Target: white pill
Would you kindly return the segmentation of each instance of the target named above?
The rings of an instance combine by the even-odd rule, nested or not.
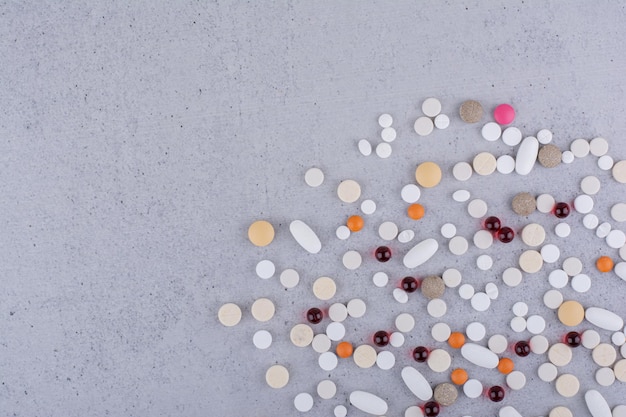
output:
[[[559,259],[560,255],[560,251],[558,247],[553,244],[549,244],[542,247],[540,252],[544,262],[549,263],[553,263],[557,261]]]
[[[488,249],[493,243],[493,234],[486,230],[482,229],[474,233],[473,241],[476,247],[480,249]]]
[[[577,139],[572,142],[570,146],[570,150],[574,155],[575,157],[580,158],[586,157],[590,151],[590,146],[588,141],[584,139]]]
[[[570,164],[571,163],[575,160],[575,156],[572,152],[568,150],[569,151],[564,151],[562,154],[562,162],[566,164]]]
[[[527,314],[529,309],[527,304],[525,302],[519,301],[514,304],[512,308],[512,312],[513,312],[515,316],[521,317],[525,317]]]
[[[408,296],[407,292],[400,288],[395,288],[392,293],[393,296],[396,301],[400,303],[404,304],[408,302]]]
[[[555,234],[559,237],[564,238],[569,236],[571,232],[571,227],[566,223],[558,223],[555,227]]]
[[[583,193],[590,195],[594,195],[598,193],[601,187],[601,182],[597,177],[593,176],[586,176],[581,182],[580,187]]]
[[[477,292],[472,296],[471,301],[471,305],[475,310],[480,312],[485,311],[488,309],[491,303],[491,300],[487,294],[483,292]]]
[[[359,268],[362,262],[362,258],[360,254],[354,250],[350,250],[343,255],[342,260],[344,267],[349,270],[355,270]]]
[[[541,333],[545,330],[546,322],[544,318],[538,315],[532,315],[527,318],[527,330],[532,334],[536,335]]]
[[[376,363],[380,370],[388,370],[392,369],[395,364],[395,356],[392,352],[388,351],[381,351],[377,356]]]
[[[294,288],[299,282],[299,276],[298,272],[293,269],[285,269],[280,276],[280,281],[282,285],[286,288]]]
[[[322,245],[318,237],[315,233],[307,224],[300,220],[295,220],[290,223],[289,229],[291,234],[298,244],[309,253],[314,254],[318,253],[321,249]]]
[[[526,384],[526,377],[522,372],[518,371],[511,371],[506,377],[506,382],[509,388],[513,390],[519,390],[523,388]]]
[[[502,408],[501,408],[498,413],[498,417],[522,417],[522,416],[516,409],[511,406],[506,406]]]
[[[465,181],[469,179],[472,175],[473,171],[472,167],[469,163],[465,162],[459,162],[453,166],[453,177],[459,181]]]
[[[427,379],[416,369],[410,366],[405,366],[401,372],[401,376],[404,382],[411,392],[422,401],[427,401],[431,399],[433,395],[433,391],[431,386]]]
[[[439,100],[431,97],[426,99],[422,104],[422,111],[426,116],[430,117],[434,117],[438,115],[441,111],[441,104]]]
[[[463,299],[468,300],[472,298],[475,292],[474,288],[472,285],[468,284],[464,284],[459,287],[459,296]]]
[[[585,317],[588,321],[596,326],[606,330],[613,331],[617,331],[621,330],[624,326],[624,322],[622,318],[616,314],[608,310],[602,308],[594,307],[590,307],[585,310]]]
[[[390,344],[394,347],[402,347],[405,341],[405,338],[403,334],[399,332],[392,332],[390,336]]]
[[[576,197],[574,201],[574,207],[576,211],[582,214],[586,214],[592,211],[594,206],[594,200],[588,195],[584,194]]]
[[[469,379],[463,386],[463,390],[465,394],[468,398],[473,398],[471,399],[477,398],[482,394],[483,390],[483,386],[481,382],[475,379]]]
[[[626,262],[620,262],[616,264],[614,268],[614,272],[622,279],[626,281]]]
[[[555,205],[555,199],[549,194],[540,194],[536,200],[537,210],[542,213],[551,213]]]
[[[609,247],[614,249],[618,249],[622,247],[626,244],[626,235],[623,231],[619,230],[611,230],[606,237],[606,242]]]
[[[392,153],[392,148],[390,144],[385,142],[380,142],[376,147],[376,155],[382,159],[385,159],[390,157]]]
[[[548,417],[574,417],[574,416],[570,409],[566,407],[562,406],[558,406],[558,407],[553,408],[550,412]]]
[[[595,363],[600,366],[605,367],[611,366],[615,361],[617,357],[617,353],[615,348],[611,345],[607,343],[599,343],[592,351],[592,358]]]
[[[264,279],[268,279],[270,278],[274,275],[275,271],[275,267],[274,263],[269,260],[263,260],[256,264],[256,273],[260,278]]]
[[[349,397],[350,402],[353,406],[366,413],[374,415],[379,416],[383,415],[387,413],[388,407],[387,403],[381,398],[371,393],[363,391],[353,391]]]
[[[473,199],[468,205],[467,209],[470,216],[474,218],[481,218],[485,216],[488,210],[488,206],[487,206],[486,202],[480,199]]]
[[[435,127],[442,130],[448,128],[450,124],[450,119],[447,115],[443,114],[440,114],[435,117],[434,122]]]
[[[405,410],[404,417],[423,417],[424,415],[421,408],[417,406],[410,406]]]
[[[305,174],[305,183],[311,187],[318,187],[323,183],[324,179],[324,173],[318,168],[314,167],[307,170]]]
[[[415,233],[413,230],[407,229],[408,230],[404,230],[398,234],[397,238],[400,243],[407,243],[411,241],[415,237]]]
[[[536,223],[532,223],[525,226],[522,231],[521,236],[522,240],[525,244],[529,246],[534,247],[541,245],[544,241],[546,236],[545,229],[540,225]]]
[[[496,163],[496,167],[497,171],[503,174],[509,174],[513,172],[515,168],[515,159],[508,155],[503,155],[498,157]]]
[[[604,155],[599,158],[597,162],[598,167],[602,170],[607,171],[612,169],[614,164],[614,161],[612,157],[608,155]]]
[[[615,374],[613,369],[606,367],[602,367],[596,371],[595,376],[596,382],[600,385],[606,387],[611,386],[615,381]]]
[[[486,328],[482,323],[478,322],[471,322],[466,328],[466,334],[471,341],[477,342],[483,340],[486,334]]]
[[[470,199],[470,192],[466,190],[458,190],[453,193],[452,197],[454,201],[459,202],[464,202]]]
[[[581,336],[581,343],[585,348],[589,349],[593,349],[599,344],[601,340],[600,336],[598,332],[592,329],[588,329],[583,332]]]
[[[571,285],[574,290],[579,293],[584,293],[588,291],[591,287],[591,279],[585,274],[579,274],[574,276],[571,281]]]
[[[301,412],[307,412],[311,410],[313,406],[314,402],[313,398],[310,394],[306,393],[299,393],[294,399],[294,405],[297,410]]]
[[[464,358],[470,362],[478,366],[490,369],[496,368],[498,366],[499,360],[498,356],[493,352],[487,348],[477,344],[473,343],[465,343],[461,349],[461,353]]]
[[[614,364],[613,369],[614,374],[616,379],[620,381],[621,382],[626,382],[626,359],[621,359]],[[623,357],[624,350],[622,347],[621,352]],[[625,345],[621,345],[624,347]]]
[[[448,238],[448,239],[453,238],[456,234],[457,229],[455,225],[451,223],[447,223],[442,226],[440,231],[443,237]]]
[[[346,332],[345,327],[342,323],[338,322],[331,322],[326,328],[326,334],[330,340],[335,341],[339,341],[344,337]]]
[[[392,127],[385,127],[381,132],[381,139],[386,142],[392,142],[396,139],[397,135],[397,134],[396,130]]]
[[[369,215],[373,214],[376,210],[377,207],[375,202],[374,201],[370,199],[365,199],[361,204],[361,210],[364,214]]]
[[[376,272],[373,276],[373,282],[377,287],[381,288],[386,286],[388,282],[389,278],[387,274],[383,272]]]
[[[485,288],[485,292],[487,295],[491,300],[495,300],[498,298],[499,292],[497,285],[491,282],[486,284]]]
[[[596,137],[590,141],[590,151],[592,155],[599,157],[604,155],[608,152],[609,146],[608,141],[601,137]]]
[[[555,380],[558,374],[558,368],[551,363],[544,363],[538,367],[538,375],[541,380],[545,382],[551,382]]]
[[[313,339],[311,344],[315,352],[319,353],[323,353],[328,351],[330,348],[332,343],[331,341],[326,334],[317,334],[319,335],[315,335]]]
[[[557,309],[563,302],[563,296],[560,291],[554,290],[549,290],[544,294],[543,299],[544,305],[551,309]]]
[[[525,331],[527,327],[527,322],[525,318],[523,317],[517,316],[510,320],[510,326],[513,331],[517,333],[520,333]]]
[[[611,217],[617,222],[622,222],[626,221],[626,204],[624,203],[618,203],[614,205],[613,205],[611,209]]]
[[[348,310],[346,306],[341,303],[334,303],[329,307],[328,314],[330,319],[334,322],[343,322],[347,318],[348,314]]]
[[[543,354],[548,351],[550,345],[548,339],[542,335],[535,335],[529,339],[529,344],[532,352],[539,355]]]
[[[421,190],[417,185],[413,184],[407,184],[402,188],[401,193],[401,197],[405,202],[410,203],[414,203],[418,201],[421,195]]]
[[[612,417],[626,417],[626,405],[619,405],[615,407],[614,406],[612,413]],[[597,417],[602,417],[601,415]]]
[[[384,128],[389,127],[391,126],[393,122],[393,118],[390,114],[384,113],[379,116],[378,121],[379,125]]]
[[[333,411],[335,417],[346,417],[347,415],[347,409],[346,407],[342,405],[339,405],[335,407]]]
[[[337,391],[336,385],[333,381],[329,380],[323,380],[318,383],[317,388],[317,392],[321,399],[330,399],[334,397]]]
[[[451,364],[452,360],[450,354],[446,350],[440,349],[435,349],[430,352],[427,361],[427,363],[431,370],[435,372],[444,372],[448,370]]]
[[[364,301],[360,299],[356,298],[350,300],[347,304],[347,311],[350,316],[354,318],[360,318],[365,314],[366,310],[366,305]]]
[[[509,146],[517,146],[521,142],[522,138],[522,134],[520,130],[516,127],[507,127],[502,134],[502,138],[504,143]]]
[[[395,324],[396,328],[401,332],[405,333],[410,332],[414,328],[415,324],[415,320],[410,314],[406,313],[401,313],[396,317]]]
[[[515,171],[520,175],[526,175],[530,173],[536,162],[538,154],[539,147],[539,143],[535,137],[530,136],[525,138],[522,142],[518,150],[516,157],[516,162]]]
[[[555,343],[549,348],[548,353],[548,359],[557,367],[566,365],[571,361],[572,357],[572,349],[567,345],[563,343]]]
[[[368,140],[364,139],[360,139],[358,143],[358,147],[359,151],[363,156],[367,156],[371,155],[372,151],[372,146],[371,144]]]
[[[543,259],[539,251],[533,250],[527,250],[520,255],[518,262],[520,267],[524,272],[531,273],[535,273],[541,270],[543,263]]]
[[[404,266],[410,269],[418,267],[426,262],[437,252],[438,248],[438,244],[436,240],[430,238],[424,240],[417,244],[404,256],[403,261]]]
[[[479,270],[485,271],[489,270],[492,266],[493,265],[493,261],[491,257],[489,255],[483,254],[478,257],[476,261],[476,264]]]
[[[265,349],[269,347],[271,345],[272,341],[272,336],[268,331],[264,330],[260,330],[256,332],[255,333],[253,337],[253,344],[259,349]]]
[[[600,224],[596,230],[596,236],[600,238],[606,238],[610,233],[612,228],[609,222],[604,222]]]
[[[537,138],[540,144],[548,144],[552,141],[553,137],[553,136],[552,132],[548,129],[541,129],[537,134]]]
[[[481,133],[484,139],[491,142],[496,141],[501,137],[502,131],[500,125],[494,122],[488,122],[481,128]]]
[[[447,306],[444,300],[439,298],[437,298],[429,301],[427,305],[427,310],[428,314],[432,317],[437,318],[441,317],[446,314],[447,310]]]
[[[335,353],[327,351],[328,352],[324,352],[319,356],[318,361],[320,368],[326,371],[332,371],[337,367],[338,363],[338,359]]]
[[[570,257],[566,259],[565,259],[563,263],[563,270],[570,276],[574,276],[582,272],[582,263],[579,258],[574,257]]]
[[[562,270],[559,269],[552,271],[549,275],[548,279],[551,286],[558,289],[563,288],[568,284],[569,280],[568,274]]]
[[[340,183],[337,188],[337,194],[340,200],[345,203],[352,203],[356,201],[360,198],[361,194],[361,188],[357,181],[350,180],[345,180]]]
[[[442,274],[442,278],[446,286],[450,288],[454,288],[461,284],[462,277],[461,272],[453,268],[449,268]]]
[[[431,330],[431,334],[434,340],[441,342],[446,342],[449,337],[451,333],[450,327],[445,323],[436,323]]]
[[[398,232],[398,228],[396,224],[389,221],[387,221],[382,223],[379,227],[378,232],[381,239],[388,241],[394,240],[397,236]]]
[[[426,136],[433,132],[434,126],[432,119],[428,117],[419,117],[414,124],[414,129],[416,133],[420,136]]]
[[[625,245],[619,250],[619,254],[622,260],[626,261],[626,245]],[[624,279],[626,279],[626,278],[622,277]]]
[[[502,277],[503,281],[507,286],[512,287],[516,287],[521,283],[522,279],[522,273],[519,269],[514,267],[510,267],[505,270]]]
[[[508,341],[506,337],[499,334],[497,334],[490,337],[488,341],[488,348],[496,354],[502,354],[507,350],[508,346]]]
[[[341,240],[345,240],[349,238],[351,234],[351,233],[350,229],[346,226],[344,225],[340,225],[336,230],[336,236]]]
[[[598,226],[599,222],[599,221],[598,217],[594,214],[586,214],[583,219],[583,223],[584,227],[590,230],[594,229]]]
[[[585,393],[585,402],[589,411],[593,417],[611,417],[612,415],[610,408],[601,393],[595,390],[590,390]]]

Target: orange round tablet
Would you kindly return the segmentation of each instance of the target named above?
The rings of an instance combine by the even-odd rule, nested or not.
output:
[[[596,266],[599,271],[602,272],[609,272],[613,269],[614,263],[612,259],[610,257],[606,256],[601,256],[603,257],[598,258],[596,262]]]
[[[363,227],[364,225],[364,221],[362,217],[358,215],[354,215],[349,217],[346,223],[346,225],[352,232],[356,232],[360,231]]]
[[[425,212],[425,211],[424,207],[420,204],[415,203],[417,204],[411,204],[407,209],[407,211],[408,217],[414,220],[418,220],[422,218],[424,216]]]
[[[462,333],[458,332],[453,332],[448,339],[448,344],[453,348],[458,349],[462,347],[464,345],[465,341],[465,337]]]
[[[511,373],[514,369],[514,363],[511,359],[507,358],[501,358],[499,361],[497,368],[503,374],[507,374]]]
[[[454,384],[459,385],[463,385],[468,379],[468,375],[466,371],[465,370],[461,368],[457,368],[452,371],[451,376],[451,380]]]
[[[336,348],[336,352],[339,357],[343,358],[347,358],[351,356],[353,352],[353,347],[351,343],[345,341],[339,343]]]

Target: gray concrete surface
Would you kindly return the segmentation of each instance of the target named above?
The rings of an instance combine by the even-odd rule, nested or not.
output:
[[[390,218],[417,230],[418,238],[433,236],[445,245],[438,228],[450,219],[467,238],[479,227],[449,195],[462,186],[451,177],[451,166],[486,149],[498,154],[515,152],[501,143],[487,143],[479,137],[479,127],[462,124],[457,113],[460,102],[473,97],[489,109],[508,101],[519,111],[515,124],[527,135],[549,127],[564,150],[574,138],[607,137],[614,159],[625,159],[626,13],[623,1],[470,1],[449,2],[107,2],[4,2],[0,19],[0,219],[1,277],[0,302],[0,415],[12,416],[201,416],[298,415],[291,402],[299,391],[314,394],[316,406],[308,415],[327,416],[355,389],[372,390],[390,403],[389,416],[397,416],[416,401],[398,377],[402,366],[410,363],[409,349],[419,343],[434,347],[429,328],[437,321],[427,316],[420,296],[401,306],[390,297],[393,282],[407,273],[397,257],[384,268],[393,278],[386,290],[371,285],[371,273],[381,268],[367,255],[380,241],[375,232],[379,223]],[[571,215],[572,237],[564,241],[552,234],[556,219],[536,213],[526,220],[510,211],[510,198],[519,191],[548,192],[567,202],[577,195],[580,178],[595,172],[604,183],[594,212],[607,221],[611,204],[624,200],[624,187],[596,168],[594,157],[552,170],[537,168],[526,178],[496,174],[463,184],[515,229],[531,221],[543,223],[565,256],[580,256],[593,279],[592,291],[580,295],[565,287],[563,294],[587,305],[608,306],[626,318],[623,294],[626,284],[613,274],[598,276],[592,265],[598,254],[618,255],[581,225],[581,215]],[[363,344],[376,329],[391,329],[397,313],[411,310],[418,318],[418,326],[396,352],[397,364],[391,371],[357,369],[349,359],[329,374],[319,369],[314,351],[292,347],[287,333],[308,307],[329,305],[315,301],[309,286],[318,275],[334,275],[340,286],[334,302],[361,296],[369,304],[365,318],[347,321],[349,341]],[[513,302],[524,299],[550,322],[545,335],[555,342],[566,330],[540,301],[548,285],[546,268],[515,289],[500,285],[501,295],[488,313],[476,313],[451,290],[444,296],[450,310],[443,320],[459,331],[472,320],[485,322],[489,335],[499,332],[516,339],[508,326]],[[547,415],[553,406],[567,405],[579,416],[588,416],[581,395],[562,399],[551,384],[538,381],[536,369],[546,355],[515,360],[529,380],[524,391],[509,392],[505,401],[527,416]],[[489,273],[475,273],[476,247],[462,258],[453,257],[445,247],[415,275],[438,273],[454,265],[478,288],[491,281],[501,284],[500,272],[514,263],[524,247],[518,239],[515,244],[493,246],[495,265]],[[398,190],[412,179],[416,163],[426,160],[438,161],[446,172],[441,186],[423,193],[422,201],[430,215],[416,226],[406,219]],[[358,209],[335,198],[336,185],[344,178],[355,178],[379,207],[360,234],[343,243],[334,237],[334,229]],[[399,134],[390,160],[361,157],[355,147],[359,138],[378,140],[377,115],[390,111]],[[453,122],[449,129],[419,139],[411,129],[423,98],[438,96]],[[265,282],[255,276],[254,264],[267,257],[279,268],[295,267],[302,275],[299,287],[285,292],[276,277]],[[325,247],[318,256],[308,255],[290,238],[287,225],[293,218],[307,221],[319,234]],[[589,351],[579,348],[565,370],[581,378],[581,391],[597,387]],[[266,248],[254,248],[245,237],[249,223],[265,217],[277,227],[276,241]],[[461,399],[441,415],[495,415],[499,407],[485,399]],[[248,310],[253,300],[263,295],[275,300],[278,315],[265,325],[253,321]],[[291,384],[279,391],[269,390],[263,379],[266,368],[280,362],[291,370]],[[216,319],[218,307],[229,300],[244,307],[244,319],[236,328],[225,329]],[[504,384],[501,374],[472,367],[455,353],[453,363],[487,384]],[[339,385],[336,398],[323,402],[314,393],[317,382],[330,376]],[[348,273],[341,265],[342,252],[356,248],[365,258],[361,269]],[[317,190],[304,185],[303,174],[310,165],[323,168],[327,181]],[[258,352],[251,343],[253,332],[264,327],[276,340],[270,349]],[[599,389],[612,406],[626,402],[623,383]],[[449,375],[425,371],[432,383],[446,381]],[[408,247],[394,242],[394,253],[402,255]],[[349,416],[363,415],[349,406]]]

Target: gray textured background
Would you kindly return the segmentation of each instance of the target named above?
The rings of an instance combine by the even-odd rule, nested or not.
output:
[[[460,186],[451,176],[451,165],[486,149],[500,155],[514,150],[481,140],[478,125],[464,125],[458,117],[458,105],[467,98],[478,99],[488,111],[501,102],[511,102],[519,112],[516,124],[528,136],[545,127],[553,130],[556,144],[565,149],[575,137],[607,137],[614,159],[625,159],[626,13],[623,1],[525,1],[391,2],[162,2],[146,1],[81,4],[77,2],[3,2],[0,17],[0,219],[0,383],[0,414],[20,416],[203,416],[296,415],[291,399],[300,391],[314,393],[317,382],[326,377],[311,349],[298,349],[290,344],[287,332],[309,306],[317,305],[309,285],[319,275],[335,276],[340,287],[334,302],[358,296],[369,302],[366,317],[346,322],[351,342],[362,343],[378,328],[391,329],[398,312],[413,311],[419,322],[404,348],[396,349],[397,366],[391,371],[357,369],[349,359],[330,374],[340,389],[335,400],[317,401],[310,415],[329,416],[354,388],[370,390],[389,400],[391,416],[400,415],[415,402],[398,375],[415,344],[434,346],[422,297],[400,306],[391,297],[393,282],[406,274],[397,257],[384,268],[393,278],[386,290],[373,287],[370,275],[380,268],[366,254],[380,242],[375,231],[382,220],[395,219],[404,227],[415,227],[419,238],[437,237],[440,225],[451,219],[467,238],[479,227],[449,195]],[[509,209],[511,196],[520,191],[549,192],[565,202],[576,196],[581,177],[594,172],[604,181],[595,213],[607,220],[610,205],[624,199],[624,190],[588,158],[556,170],[537,169],[526,178],[496,174],[462,184],[516,229],[532,220],[544,224],[564,256],[580,256],[594,280],[592,291],[582,296],[565,287],[564,295],[590,305],[607,305],[626,317],[622,296],[626,284],[614,275],[593,275],[593,260],[601,253],[618,256],[581,225],[581,215],[571,215],[572,238],[563,241],[552,234],[556,219],[537,213],[523,220]],[[485,322],[489,335],[500,331],[510,337],[511,304],[523,298],[550,322],[546,335],[554,342],[566,331],[540,301],[549,286],[542,271],[514,289],[500,285],[501,295],[489,313],[476,313],[451,290],[445,296],[450,312],[443,318],[457,331],[475,319]],[[581,398],[565,399],[536,377],[536,367],[547,358],[534,355],[516,362],[529,378],[527,388],[506,398],[526,416],[546,415],[554,405],[569,405],[578,417],[588,415]],[[488,273],[475,272],[476,247],[463,258],[452,257],[445,247],[416,274],[427,275],[455,265],[479,290],[487,282],[501,282],[500,273],[515,262],[523,247],[519,240],[510,246],[494,245],[494,268]],[[398,190],[412,180],[415,163],[431,159],[441,164],[446,174],[441,185],[422,194],[429,216],[416,227],[406,218]],[[365,231],[342,243],[333,232],[358,206],[341,204],[334,193],[339,180],[350,177],[362,183],[364,196],[378,201],[379,210],[367,220]],[[390,111],[399,134],[390,160],[360,157],[355,145],[360,137],[378,141],[377,115]],[[450,128],[421,139],[411,131],[423,98],[438,96],[453,122]],[[265,257],[274,260],[279,271],[292,266],[301,273],[301,285],[285,292],[276,277],[265,282],[255,276],[254,264]],[[289,236],[287,224],[297,217],[311,224],[325,245],[318,256],[307,255]],[[277,228],[276,240],[268,248],[255,248],[246,240],[246,228],[256,218],[268,218]],[[582,389],[597,388],[589,351],[580,348],[566,369],[580,377]],[[499,407],[483,399],[461,399],[441,415],[494,415]],[[291,384],[275,392],[264,385],[264,370],[277,361],[291,369]],[[262,295],[274,299],[278,315],[266,324],[255,323],[248,312],[251,302]],[[243,322],[227,330],[215,319],[218,307],[229,300],[244,306]],[[366,257],[360,270],[347,273],[341,265],[341,254],[348,249],[360,250]],[[326,183],[316,190],[304,186],[303,173],[313,164],[326,171]],[[276,340],[270,350],[257,351],[250,342],[255,329],[268,328]],[[479,371],[455,355],[453,366],[463,366],[486,384],[504,383],[496,371]],[[626,387],[619,383],[601,390],[612,407],[625,400]],[[426,373],[433,384],[447,380],[447,374]],[[396,255],[408,249],[395,242]]]

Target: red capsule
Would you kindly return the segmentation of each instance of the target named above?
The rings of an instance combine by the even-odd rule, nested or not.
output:
[[[521,357],[525,357],[529,355],[531,351],[531,348],[529,343],[525,341],[518,341],[514,346],[514,350],[516,354],[517,355]]]
[[[402,279],[401,284],[401,288],[408,293],[411,293],[416,291],[419,287],[419,283],[415,278],[411,277],[406,277]]]
[[[493,386],[488,389],[488,396],[491,401],[495,402],[499,402],[503,400],[505,395],[505,393],[504,389],[500,386]]]
[[[567,203],[561,202],[560,202],[555,205],[554,210],[554,215],[558,218],[565,218],[569,216],[570,212],[570,207]]]
[[[582,341],[582,339],[580,333],[573,331],[567,333],[564,338],[564,342],[569,346],[572,347],[577,347],[581,345]]]
[[[390,340],[390,336],[388,332],[381,330],[382,331],[378,331],[374,334],[373,339],[374,344],[380,347],[383,347],[389,344]]]
[[[496,234],[499,241],[503,243],[508,243],[510,242],[514,239],[515,233],[510,227],[502,227]]]
[[[425,362],[428,358],[429,355],[429,351],[426,347],[422,346],[417,346],[413,351],[413,357],[415,361],[420,362]]]
[[[423,408],[424,412],[424,416],[429,417],[435,417],[439,415],[440,411],[440,404],[435,401],[430,401],[426,403],[425,404]]]
[[[484,224],[484,228],[489,231],[493,233],[497,233],[501,228],[501,223],[499,218],[494,216],[490,216],[485,219]]]
[[[386,262],[390,260],[392,256],[391,250],[386,246],[381,246],[376,249],[375,254],[376,259],[380,262]]]
[[[317,324],[321,322],[323,318],[323,314],[321,310],[318,308],[313,307],[315,308],[310,308],[307,312],[306,316],[308,321],[313,324]]]

